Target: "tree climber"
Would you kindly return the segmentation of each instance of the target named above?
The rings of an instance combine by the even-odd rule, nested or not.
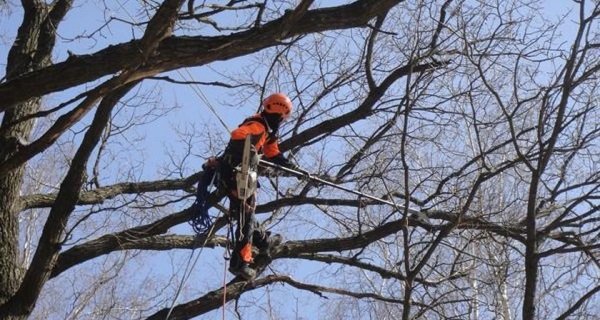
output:
[[[262,252],[266,253],[273,246],[279,244],[282,240],[281,235],[273,235],[259,227],[255,217],[256,198],[254,192],[243,201],[243,196],[238,196],[238,186],[236,176],[242,162],[246,138],[250,136],[251,150],[251,166],[255,171],[258,164],[258,154],[263,154],[265,160],[294,170],[301,170],[282,155],[278,146],[278,129],[281,123],[289,117],[293,108],[291,100],[283,93],[274,93],[266,98],[263,102],[263,108],[261,112],[246,119],[235,129],[231,133],[231,138],[221,157],[209,159],[203,166],[204,174],[198,186],[202,185],[202,179],[206,187],[212,183],[216,185],[216,190],[205,197],[204,202],[199,205],[207,210],[228,195],[230,202],[230,216],[238,222],[235,233],[234,247],[231,257],[229,271],[248,280],[253,279],[256,275],[256,271],[249,266],[253,262],[252,251],[252,243]],[[217,173],[217,181],[211,182],[212,177],[211,171]]]

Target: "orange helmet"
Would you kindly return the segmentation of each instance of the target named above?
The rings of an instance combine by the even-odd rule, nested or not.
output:
[[[292,111],[293,107],[291,100],[283,93],[274,93],[267,97],[263,102],[263,107],[265,112],[271,114],[279,114],[284,119],[288,118]]]

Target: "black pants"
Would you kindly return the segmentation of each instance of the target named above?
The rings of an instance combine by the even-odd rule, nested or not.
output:
[[[251,247],[254,244],[259,247],[263,247],[268,245],[267,240],[268,234],[261,228],[256,219],[254,210],[256,199],[254,195],[246,199],[245,204],[243,200],[237,197],[237,186],[233,169],[226,166],[221,166],[220,171],[220,178],[217,184],[217,189],[210,194],[207,199],[208,207],[212,207],[217,203],[227,196],[230,201],[229,209],[230,217],[234,219],[237,223],[233,241],[234,241],[234,246],[231,258],[230,264],[235,267],[244,262],[250,263],[252,259]]]

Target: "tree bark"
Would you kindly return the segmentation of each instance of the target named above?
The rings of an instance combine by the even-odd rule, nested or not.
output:
[[[360,0],[347,5],[311,10],[307,11],[302,17],[287,14],[280,18],[269,22],[259,27],[225,36],[207,37],[200,36],[192,37],[169,37],[151,47],[157,46],[155,53],[147,57],[147,61],[138,71],[148,77],[159,73],[184,67],[198,66],[219,60],[225,60],[259,51],[259,50],[280,44],[282,40],[305,34],[337,29],[342,29],[366,25],[373,18],[389,10],[404,0]],[[32,96],[40,96],[59,91],[115,73],[127,67],[131,61],[137,61],[146,58],[139,53],[142,42],[138,40],[109,47],[91,55],[73,56],[66,60],[39,71],[28,74],[0,85],[0,111],[16,107],[15,103],[25,100]],[[286,26],[289,18],[297,19],[293,26],[282,35],[282,26]]]
[[[7,59],[6,76],[7,83],[24,74],[44,68],[51,64],[51,55],[55,40],[55,34],[57,23],[61,21],[71,5],[71,1],[58,1],[52,5],[46,5],[44,1],[30,0],[24,0],[22,3],[24,11],[23,21],[20,27],[14,44],[9,51]],[[19,231],[18,221],[20,189],[22,183],[25,165],[20,165],[0,178],[0,224],[1,228],[0,237],[0,305],[4,303],[14,295],[18,288],[23,274],[19,261],[18,239]],[[23,117],[36,112],[40,109],[40,97],[24,99],[13,105],[4,115],[0,129],[0,163],[9,158],[17,152],[29,138],[34,124],[33,120],[17,122]]]

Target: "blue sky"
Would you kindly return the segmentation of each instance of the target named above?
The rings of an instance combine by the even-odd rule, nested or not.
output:
[[[167,84],[162,86],[159,96],[162,105],[166,107],[176,105],[181,109],[157,119],[151,125],[142,127],[139,135],[144,137],[143,141],[145,152],[141,155],[132,150],[131,155],[116,155],[122,162],[128,157],[144,157],[145,166],[139,173],[141,180],[157,179],[156,169],[170,160],[165,157],[165,149],[181,146],[174,142],[177,131],[185,130],[187,126],[194,125],[200,127],[207,126],[224,139],[228,139],[229,133],[195,90],[201,90],[230,130],[256,110],[260,102],[258,97],[237,109],[225,109],[219,106],[220,99],[225,99],[216,88],[205,88],[180,85],[171,85]],[[60,26],[59,37],[55,52],[54,62],[65,60],[69,52],[76,54],[85,54],[97,51],[109,45],[131,40],[132,31],[137,37],[141,36],[141,30],[122,23],[114,23],[122,29],[113,27],[95,36],[94,40],[76,37],[83,33],[88,34],[104,23],[104,16],[113,16],[130,21],[131,14],[123,8],[118,9],[118,4],[128,2],[124,0],[109,3],[117,6],[112,10],[99,15],[103,4],[94,1],[76,2],[75,7]],[[185,282],[186,289],[176,302],[181,303],[219,286],[222,282],[224,261],[222,250],[203,250],[201,260],[195,267],[192,277]],[[140,263],[145,264],[145,272],[130,273],[131,282],[144,282],[149,277],[164,278],[159,280],[168,280],[172,272],[181,277],[190,256],[190,250],[171,252],[149,252],[138,257]],[[0,15],[0,75],[4,75],[6,57],[21,22],[22,12],[18,4],[11,7],[10,14],[4,10]],[[310,314],[305,294],[294,289],[277,286],[271,289],[274,301],[282,296],[281,290],[291,294],[281,305],[287,304],[291,296],[294,306],[290,308],[279,307],[279,312],[284,314],[297,311],[301,314]],[[181,79],[182,73],[189,80],[187,71],[194,75],[194,81],[212,81],[216,78],[210,68],[202,67],[168,73],[174,78]],[[53,94],[46,102],[50,107],[66,97],[72,97],[78,89]],[[203,161],[199,156],[188,158],[186,175],[198,171]],[[238,60],[214,63],[210,66],[218,70],[238,68]],[[185,223],[174,228],[170,233],[192,234],[191,227]],[[141,90],[154,90],[155,81],[150,80],[143,83]],[[221,315],[221,309],[200,318],[210,319]],[[248,295],[255,295],[260,299],[265,299],[264,293],[255,292]],[[231,317],[233,310],[231,303],[227,309]],[[261,313],[253,315],[257,319],[265,318]],[[173,266],[169,261],[177,261],[178,265]],[[233,278],[227,273],[228,281]],[[76,274],[80,268],[73,269]],[[201,154],[199,147],[197,152]]]
[[[208,126],[224,139],[228,138],[228,131],[222,126],[217,118],[196,94],[191,86],[173,85],[165,85],[160,93],[162,105],[177,105],[181,107],[179,111],[158,119],[140,134],[145,137],[144,142],[147,149],[145,156],[145,168],[141,174],[141,178],[156,178],[156,168],[168,160],[164,156],[164,150],[170,146],[178,147],[173,141],[176,137],[175,132],[191,125]],[[115,16],[129,21],[131,15],[126,7],[121,7],[119,3],[126,3],[126,0],[112,2],[113,10],[97,15],[103,4],[90,1],[80,4],[68,15],[65,23],[61,25],[60,33],[61,39],[57,47],[55,61],[62,61],[67,55],[67,50],[77,54],[94,52],[108,45],[130,40],[132,33],[141,36],[141,30],[122,23],[116,23],[121,29],[111,28],[98,37],[94,41],[86,39],[72,39],[82,32],[91,32],[104,22],[105,16]],[[195,267],[198,274],[206,273],[214,275],[208,279],[194,276],[186,284],[199,291],[212,289],[222,281],[223,269],[222,251],[217,250],[204,250],[201,264]],[[254,112],[259,102],[257,98],[236,110],[220,108],[219,102],[227,98],[217,88],[201,89],[230,129],[234,127],[246,117]],[[18,7],[14,7],[10,15],[5,12],[0,15],[0,63],[4,63],[22,14]],[[292,303],[297,302],[298,308],[302,308],[301,314],[315,314],[306,310],[312,307],[315,311],[318,306],[317,300],[310,295],[288,287],[274,286],[274,299],[284,291],[292,296]],[[548,15],[557,15],[565,11],[565,7],[573,5],[570,1],[546,1]],[[217,77],[210,68],[190,68],[196,80],[210,81]],[[214,63],[213,67],[218,70],[239,68],[244,59],[230,61]],[[153,274],[166,276],[173,270],[171,264],[152,264]],[[187,174],[200,169],[201,161],[200,157],[191,157]],[[168,261],[168,253],[151,254],[149,261],[156,258]],[[188,233],[192,231],[186,224],[174,229],[174,232]],[[181,263],[187,262],[189,251],[174,253],[181,257]],[[152,89],[155,81],[146,81],[144,89]],[[73,95],[71,91],[57,94],[57,98]],[[205,318],[209,319],[221,315],[219,310]],[[314,269],[312,265],[307,265],[305,277],[311,275],[308,271]],[[564,28],[565,33],[572,32],[572,27],[566,24]],[[4,74],[5,64],[1,66],[0,76]],[[171,76],[179,78],[178,72],[171,72]],[[177,301],[184,302],[188,292]],[[293,306],[291,310],[281,310],[282,313],[293,312]],[[265,293],[252,293],[260,296]],[[209,281],[211,286],[204,286]]]

